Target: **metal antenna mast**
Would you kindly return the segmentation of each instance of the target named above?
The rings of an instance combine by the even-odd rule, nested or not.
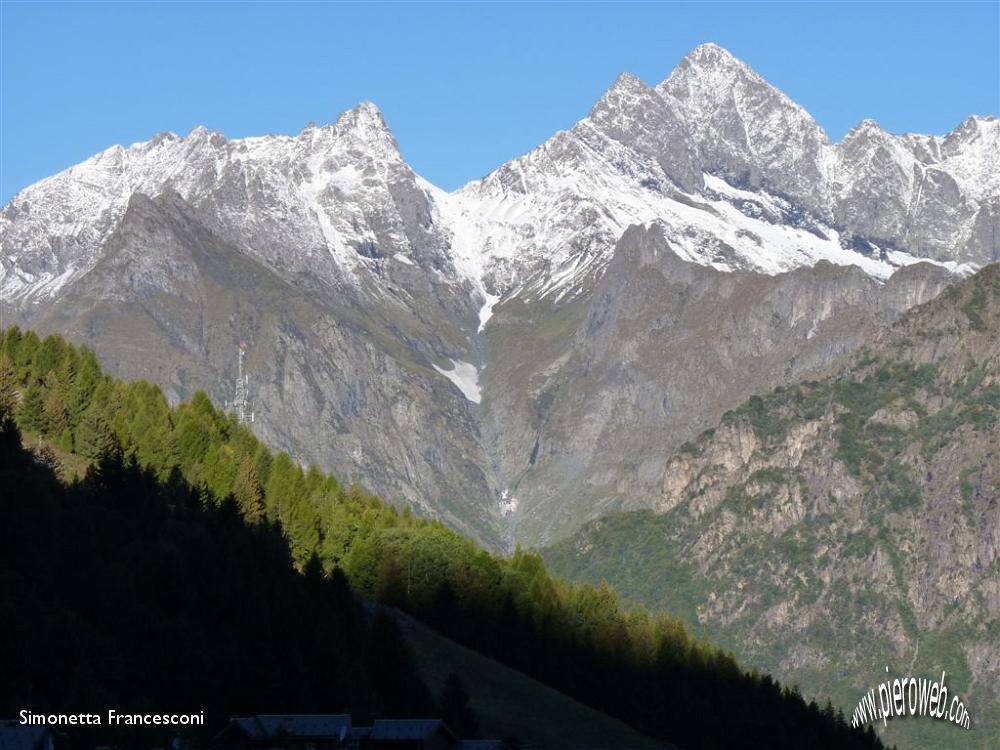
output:
[[[250,402],[248,376],[244,372],[243,364],[246,351],[246,342],[241,340],[239,345],[238,364],[238,374],[232,407],[235,412],[237,419],[240,423],[254,423],[254,414]]]

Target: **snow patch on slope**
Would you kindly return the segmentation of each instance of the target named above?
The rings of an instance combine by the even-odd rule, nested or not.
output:
[[[705,174],[705,194],[684,194],[670,188],[671,182],[658,165],[612,139],[585,120],[571,131],[558,134],[545,144],[484,178],[439,199],[438,205],[455,238],[454,248],[468,274],[491,279],[503,294],[527,283],[538,297],[554,294],[558,300],[582,285],[586,279],[602,273],[617,240],[629,225],[660,223],[676,252],[687,260],[724,271],[748,270],[774,275],[823,260],[839,265],[857,265],[875,278],[886,279],[900,266],[918,259],[909,257],[864,255],[841,245],[839,232],[815,220],[796,223],[789,219],[797,210],[788,201],[765,192],[737,189],[715,175]]]
[[[501,515],[505,518],[510,518],[515,515],[519,506],[519,499],[510,495],[509,490],[504,489],[502,492],[498,501],[498,507]]]
[[[492,316],[493,312],[493,308],[501,298],[499,295],[494,295],[484,290],[485,301],[479,311],[479,323],[477,332],[481,333]]]
[[[471,364],[460,360],[450,359],[453,369],[445,370],[432,363],[433,368],[454,384],[468,401],[477,404],[481,403],[481,389],[478,378],[479,374],[477,368]]]
[[[481,334],[492,315],[493,309],[503,296],[489,292],[485,279],[486,266],[492,253],[492,244],[486,233],[475,202],[466,200],[462,192],[448,193],[438,188],[423,178],[418,177],[418,183],[430,197],[436,220],[446,227],[451,236],[451,259],[459,278],[468,280],[483,298],[478,317],[479,323],[477,332]]]

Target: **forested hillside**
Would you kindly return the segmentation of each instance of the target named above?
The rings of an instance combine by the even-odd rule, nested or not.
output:
[[[172,409],[158,389],[144,382],[124,383],[103,375],[93,354],[53,336],[44,339],[11,327],[0,340],[0,405],[5,423],[0,531],[5,663],[15,665],[0,681],[0,712],[28,705],[68,708],[73,701],[117,698],[150,708],[201,700],[215,710],[418,710],[428,700],[395,636],[380,617],[369,624],[357,618],[344,577],[361,594],[408,611],[441,631],[651,735],[687,748],[751,747],[880,748],[874,734],[851,731],[831,708],[821,710],[769,677],[746,674],[730,656],[690,636],[677,618],[622,608],[610,587],[568,584],[550,575],[539,556],[519,551],[509,558],[495,557],[438,523],[397,511],[357,487],[346,488],[313,467],[305,471],[284,454],[274,455],[232,418],[215,409],[202,393]],[[11,413],[27,438],[44,446],[32,456],[20,448]],[[32,658],[49,649],[50,663]]]
[[[734,649],[740,657],[798,682],[807,693],[828,696],[849,709],[888,667],[904,674],[938,674],[945,669],[965,701],[980,708],[971,733],[964,736],[937,721],[890,722],[882,740],[920,748],[998,748],[1000,727],[994,710],[1000,700],[1000,542],[1000,264],[993,264],[917,308],[823,376],[750,399],[669,459],[662,495],[656,509],[608,516],[546,551],[546,559],[556,572],[582,581],[610,581],[628,600],[671,609],[690,627]]]
[[[390,615],[367,615],[339,570],[326,577],[317,564],[307,564],[301,574],[293,569],[285,540],[274,524],[246,524],[231,501],[215,502],[174,472],[163,478],[112,452],[88,468],[84,478],[67,484],[55,476],[54,451],[26,451],[14,422],[4,418],[0,434],[0,716],[15,717],[22,708],[46,714],[123,712],[206,713],[206,726],[190,730],[192,740],[206,740],[232,712],[352,712],[356,717],[425,715],[437,710]],[[72,731],[75,741],[131,747],[163,746],[165,728],[105,727]]]

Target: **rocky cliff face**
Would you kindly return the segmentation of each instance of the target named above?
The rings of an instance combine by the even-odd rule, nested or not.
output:
[[[725,50],[713,44],[704,44],[692,51],[656,89],[662,95],[678,102],[691,129],[699,160],[704,171],[721,176],[738,185],[767,188],[796,197],[811,209],[821,213],[832,163],[829,139],[808,113]]]
[[[897,272],[884,285],[858,269],[826,263],[773,276],[749,272],[720,272],[680,258],[670,229],[661,225],[628,229],[618,244],[613,259],[591,295],[566,306],[515,298],[501,306],[490,323],[483,409],[490,454],[496,455],[499,482],[517,502],[514,537],[535,544],[550,543],[583,521],[617,509],[646,505],[660,491],[668,448],[678,446],[752,394],[824,368],[912,306],[935,296],[953,277],[940,267],[920,263]],[[536,330],[539,317],[546,325]]]
[[[846,234],[859,236],[881,249],[904,249],[926,258],[973,260],[979,263],[995,261],[996,248],[980,238],[983,224],[998,232],[995,220],[1000,193],[995,176],[1000,167],[1000,121],[995,117],[970,117],[947,136],[897,135],[886,133],[872,120],[864,120],[839,143],[834,145],[810,115],[744,64],[716,45],[708,44],[696,48],[656,90],[679,104],[683,120],[689,124],[702,169],[738,186],[764,189],[785,196]]]
[[[583,120],[535,149],[449,195],[412,172],[376,106],[364,102],[327,127],[307,126],[300,134],[232,140],[199,127],[184,138],[168,133],[129,147],[115,147],[20,192],[0,214],[0,281],[7,319],[90,342],[117,375],[152,377],[178,399],[201,387],[220,403],[231,396],[238,341],[249,341],[248,366],[261,436],[300,459],[363,481],[390,499],[418,506],[493,545],[551,540],[605,509],[650,501],[661,479],[664,459],[651,437],[666,434],[680,444],[765,383],[786,382],[860,344],[867,332],[938,292],[950,272],[967,273],[1000,254],[996,118],[972,118],[948,136],[889,135],[866,122],[840,144],[832,144],[807,113],[720,47],[703,44],[657,87],[622,75]]]
[[[373,305],[370,297],[350,293],[331,294],[317,277],[291,281],[201,225],[195,209],[177,193],[167,192],[154,199],[134,195],[94,267],[31,324],[41,331],[59,331],[95,346],[106,366],[127,378],[148,378],[162,385],[173,401],[204,387],[220,405],[234,395],[236,372],[234,341],[246,340],[255,432],[272,447],[285,450],[300,462],[339,467],[344,481],[360,481],[397,501],[433,515],[495,547],[502,545],[493,505],[480,500],[496,495],[471,404],[439,371],[453,369],[445,354],[467,358],[467,338],[440,304],[414,309],[402,303]],[[379,281],[400,297],[421,282],[415,267],[400,263],[385,270]],[[435,299],[429,288],[424,298]]]
[[[995,747],[1000,728],[992,709],[1000,698],[1000,533],[1000,266],[993,265],[911,312],[821,376],[753,398],[726,414],[716,426],[669,456],[655,513],[605,518],[554,549],[549,557],[563,573],[605,579],[651,605],[665,605],[733,645],[739,655],[817,694],[835,695],[847,711],[885,672],[927,674],[946,670],[968,704],[981,706],[971,747]],[[921,747],[955,747],[953,730],[913,721],[894,726],[888,740]]]

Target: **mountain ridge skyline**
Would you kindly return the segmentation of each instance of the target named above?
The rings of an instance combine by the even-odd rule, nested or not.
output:
[[[738,206],[739,187],[749,187],[808,211],[827,228],[812,232],[824,240],[848,230],[864,237],[871,253],[901,250],[916,258],[961,262],[989,258],[989,231],[995,231],[1000,197],[1000,120],[972,114],[947,135],[889,134],[868,118],[835,144],[806,109],[720,45],[708,42],[693,48],[658,85],[650,86],[629,73],[621,74],[579,122],[557,131],[533,149],[448,193],[419,174],[405,157],[379,106],[368,99],[341,113],[333,123],[321,126],[310,123],[295,135],[266,135],[232,139],[199,125],[183,138],[167,130],[127,147],[113,144],[82,162],[23,189],[3,208],[3,225],[8,234],[20,223],[36,223],[29,215],[50,188],[66,193],[65,204],[47,225],[66,223],[58,214],[77,216],[75,225],[57,232],[75,244],[102,219],[90,216],[91,228],[81,235],[80,218],[94,212],[120,214],[130,193],[143,192],[152,197],[202,172],[200,190],[225,177],[224,171],[242,170],[246,191],[262,160],[276,171],[262,200],[284,205],[288,188],[300,194],[298,211],[314,215],[323,241],[340,267],[349,271],[356,258],[340,237],[357,235],[357,218],[345,225],[329,218],[343,192],[375,176],[388,200],[395,202],[392,181],[413,181],[412,199],[425,206],[406,221],[443,223],[451,238],[443,252],[486,300],[509,291],[517,276],[509,266],[527,263],[532,274],[545,264],[547,273],[580,274],[590,262],[574,247],[594,241],[589,235],[548,227],[548,214],[562,211],[562,191],[582,192],[583,200],[618,205],[607,214],[612,225],[593,229],[606,247],[629,225],[659,220],[673,209],[649,193],[706,195],[705,174],[723,179],[713,190]],[[36,233],[5,240],[6,248],[20,247],[3,262],[4,291],[20,298],[19,288],[58,285],[88,269],[61,246],[36,247]],[[772,273],[824,257],[837,263],[866,265],[864,258],[838,248],[814,249],[804,258],[787,257],[775,266],[751,247],[741,249],[742,261],[721,267],[750,267]],[[587,188],[562,185],[560,158],[587,174],[613,171]],[[55,258],[55,269],[41,282],[17,260],[23,253]],[[363,172],[336,173],[354,154],[363,159]],[[510,224],[510,214],[537,214],[533,225]],[[293,234],[315,219],[293,215]],[[472,247],[502,246],[498,256]],[[638,187],[628,182],[638,173],[647,174]],[[530,236],[541,230],[545,240],[531,243]],[[869,195],[873,188],[887,193],[878,200]],[[35,258],[26,267],[54,264]],[[868,273],[887,275],[869,264]],[[765,236],[751,226],[751,236]]]
[[[114,143],[130,144],[165,129],[184,134],[199,122],[235,137],[271,132],[292,133],[308,121],[326,122],[361,99],[374,99],[387,112],[416,170],[449,190],[528,149],[551,132],[580,118],[621,69],[654,82],[699,41],[711,40],[733,51],[811,111],[834,139],[866,116],[879,120],[890,132],[946,132],[969,112],[997,113],[992,62],[998,45],[986,30],[996,27],[995,14],[983,7],[923,6],[893,21],[898,37],[876,33],[887,10],[879,7],[772,11],[763,5],[752,10],[730,7],[705,19],[685,7],[642,8],[612,29],[599,22],[612,8],[591,6],[574,15],[540,8],[499,14],[494,8],[446,13],[432,6],[380,20],[378,34],[364,35],[370,54],[350,54],[358,45],[341,31],[371,15],[362,9],[311,9],[296,17],[275,18],[274,8],[262,4],[244,16],[240,35],[223,34],[232,20],[209,9],[191,9],[183,16],[151,11],[158,33],[151,37],[132,15],[84,14],[65,4],[57,11],[9,4],[4,7],[6,60],[53,40],[52,53],[21,69],[5,66],[4,157],[0,202],[6,202],[16,190]],[[185,38],[194,48],[207,43],[206,65],[175,58],[168,76],[149,64],[150,55],[168,59],[172,40]],[[268,31],[293,30],[300,43],[282,51]],[[414,27],[423,30],[419,55],[399,55]],[[247,42],[261,36],[263,58],[248,56]],[[465,52],[472,64],[456,69],[452,60]],[[847,56],[838,41],[847,38],[858,52]],[[122,57],[138,60],[138,65],[119,66]],[[72,112],[72,128],[65,128],[65,112]],[[933,109],[921,105],[928,96],[936,101]],[[815,39],[820,25],[830,34]]]
[[[936,132],[909,128],[901,130],[884,128],[877,118],[865,116],[849,127],[839,139],[834,138],[809,110],[760,73],[750,64],[734,55],[724,46],[712,41],[696,44],[660,82],[652,84],[630,70],[622,70],[604,90],[600,98],[589,107],[586,114],[572,123],[553,132],[550,137],[571,130],[573,126],[589,118],[596,106],[623,80],[632,79],[653,90],[664,87],[681,66],[691,58],[707,51],[718,51],[729,64],[734,64],[777,92],[811,119],[832,146],[840,145],[858,131],[873,126],[889,136],[923,138],[945,138],[971,123],[985,122],[990,123],[1000,119],[1000,113],[971,111],[946,131]],[[265,138],[296,138],[312,130],[322,130],[335,127],[345,116],[366,110],[373,111],[393,141],[399,154],[409,163],[411,159],[399,143],[392,125],[376,97],[365,97],[340,112],[336,117],[325,122],[307,121],[298,131],[276,130],[248,135],[228,136],[225,130],[199,123],[191,127],[186,135],[169,129],[155,132],[151,136],[128,143],[115,142],[87,158],[53,174],[57,174],[112,149],[129,149],[156,141],[165,137],[184,139],[201,134],[220,135],[230,141],[248,141]],[[530,153],[530,149],[524,152],[517,153],[481,174],[469,177],[452,188],[442,187],[419,171],[415,170],[420,177],[444,192],[454,194],[474,183],[485,179],[506,164]],[[15,191],[4,204],[8,203],[25,190],[53,175],[48,175]]]

